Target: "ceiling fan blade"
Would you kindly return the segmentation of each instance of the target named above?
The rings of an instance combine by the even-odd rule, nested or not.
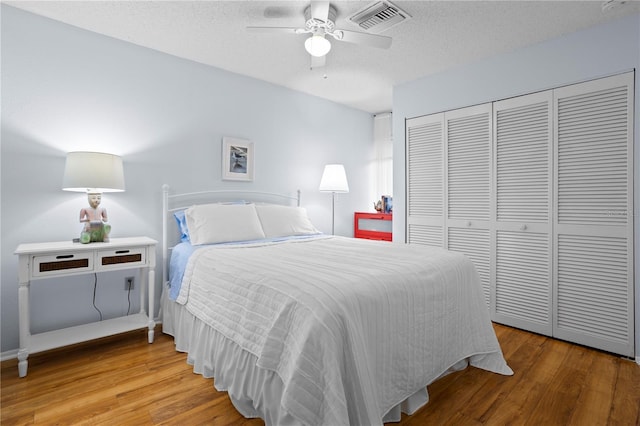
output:
[[[310,8],[311,6],[311,17],[325,22],[328,20],[329,15],[330,1],[311,1]]]
[[[311,69],[315,69],[317,68],[324,67],[326,62],[326,55],[324,56],[319,57],[313,56],[311,56]]]
[[[257,27],[249,26],[246,27],[247,31],[253,32],[268,33],[273,33],[300,34],[307,31],[299,28],[287,27]]]
[[[345,42],[379,48],[388,49],[392,43],[392,38],[390,37],[344,30],[335,30],[332,35],[337,39]]]

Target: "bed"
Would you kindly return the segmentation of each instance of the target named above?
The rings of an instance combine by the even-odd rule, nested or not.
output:
[[[491,324],[477,273],[472,263],[461,253],[419,246],[325,235],[317,231],[300,205],[300,196],[214,191],[171,195],[166,184],[163,188],[163,273],[162,314],[163,332],[173,335],[177,351],[186,352],[195,372],[214,379],[216,389],[227,392],[234,406],[245,418],[261,417],[267,425],[379,425],[400,420],[401,412],[411,414],[428,402],[427,385],[446,374],[471,366],[506,375],[514,374],[506,363]]]

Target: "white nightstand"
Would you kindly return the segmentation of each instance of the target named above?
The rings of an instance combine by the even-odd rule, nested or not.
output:
[[[29,354],[147,327],[149,344],[153,342],[155,323],[153,319],[154,306],[155,248],[157,241],[146,237],[134,237],[132,238],[111,238],[109,242],[84,244],[68,242],[33,243],[19,245],[15,252],[19,257],[19,314],[20,346],[18,354],[18,365],[20,378],[26,376],[28,365],[27,359]],[[135,268],[140,268],[142,283],[147,277],[147,286],[140,285],[140,313],[32,335],[30,327],[29,293],[31,280]],[[149,316],[144,307],[144,299],[148,289]]]

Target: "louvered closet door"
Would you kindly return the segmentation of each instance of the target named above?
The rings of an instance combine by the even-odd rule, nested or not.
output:
[[[631,73],[555,90],[554,100],[556,115],[555,183],[556,187],[555,241],[557,249],[557,259],[555,267],[554,312],[553,336],[628,356],[634,356],[633,267],[633,156],[632,150],[633,100],[633,74]]]
[[[419,244],[444,248],[444,168],[443,164],[444,134],[444,114],[441,113],[407,120],[406,125],[407,205],[406,234],[408,243]]]
[[[491,219],[492,213],[491,178],[492,104],[478,106],[452,111],[445,113],[446,144],[445,161],[446,169],[445,202],[446,232],[446,248],[464,253],[473,261],[481,278],[486,304],[490,306],[490,287]]]
[[[553,99],[552,90],[494,103],[494,156],[496,213],[494,261],[492,275],[495,287],[492,293],[492,319],[501,323],[548,335],[552,334],[552,235],[551,230],[552,152],[552,111]]]

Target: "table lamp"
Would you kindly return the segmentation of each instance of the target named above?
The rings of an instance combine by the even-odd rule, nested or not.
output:
[[[107,210],[99,206],[103,192],[121,192],[125,190],[122,159],[118,156],[106,153],[92,152],[71,152],[67,154],[62,189],[66,191],[87,192],[89,206],[80,210],[80,220],[84,225],[80,238],[80,243],[99,242],[108,242],[108,236],[111,226],[107,224]]]

